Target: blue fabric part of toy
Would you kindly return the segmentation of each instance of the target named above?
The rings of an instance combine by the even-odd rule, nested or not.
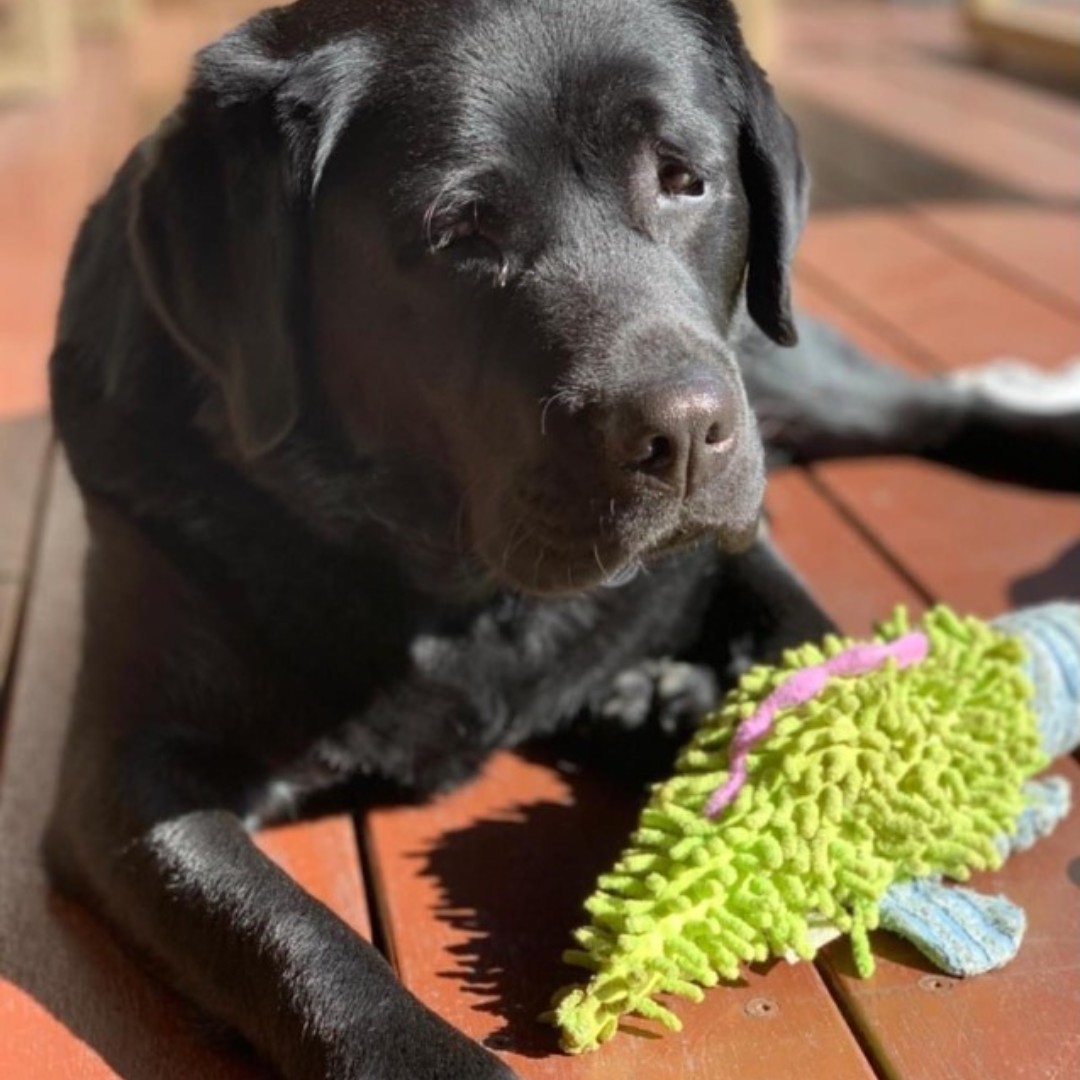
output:
[[[973,976],[1002,966],[1017,954],[1027,925],[1024,911],[1003,896],[987,897],[965,888],[945,885],[940,879],[931,878],[896,883],[887,891],[881,905],[881,925],[911,942],[940,969],[955,976]],[[1029,652],[1028,673],[1035,687],[1034,705],[1045,751],[1052,759],[1069,753],[1080,745],[1080,604],[1059,602],[1026,609],[1000,617],[993,622],[998,629],[1021,637]],[[1071,805],[1071,786],[1066,779],[1054,776],[1029,781],[1024,788],[1029,803],[1018,819],[1015,832],[998,840],[1003,857],[1027,849],[1047,835],[1068,815]]]
[[[1027,850],[1039,840],[1050,835],[1056,827],[1070,812],[1072,800],[1072,786],[1064,777],[1053,776],[1028,781],[1023,787],[1029,803],[1018,819],[1016,832],[998,839],[998,845],[1004,857]]]
[[[1025,609],[999,617],[993,623],[999,630],[1020,636],[1029,652],[1028,673],[1035,686],[1034,708],[1037,713],[1045,751],[1053,758],[1069,753],[1080,744],[1080,604],[1059,602]]]
[[[886,892],[880,907],[881,926],[898,934],[913,944],[942,971],[956,976],[968,976],[996,969],[1008,963],[1018,952],[1026,927],[1026,917],[1023,910],[1003,896],[985,896],[966,888],[946,886],[938,879],[921,879],[896,883]]]

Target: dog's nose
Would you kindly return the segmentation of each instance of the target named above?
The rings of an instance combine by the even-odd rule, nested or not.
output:
[[[606,452],[612,465],[629,472],[648,475],[687,496],[706,485],[723,469],[732,446],[737,414],[737,403],[731,391],[718,379],[708,376],[646,387],[621,400],[604,419],[603,427]]]

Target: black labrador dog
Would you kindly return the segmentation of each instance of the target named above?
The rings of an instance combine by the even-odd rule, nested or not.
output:
[[[911,452],[1001,478],[1055,488],[1080,488],[1080,412],[1016,407],[994,373],[960,382],[912,380],[865,359],[832,332],[792,315],[788,268],[805,213],[807,182],[794,131],[744,47],[728,0],[303,0],[262,14],[202,53],[183,105],[132,154],[85,223],[73,255],[51,371],[56,423],[87,504],[93,540],[86,568],[87,625],[78,697],[45,855],[56,883],[98,910],[185,995],[246,1038],[284,1077],[362,1080],[496,1080],[509,1070],[409,996],[379,954],[257,852],[248,831],[335,798],[432,793],[467,779],[491,751],[575,726],[641,740],[676,738],[740,664],[821,632],[829,623],[757,529],[767,462],[857,453]]]

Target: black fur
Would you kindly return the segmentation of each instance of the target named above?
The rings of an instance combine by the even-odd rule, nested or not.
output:
[[[742,45],[733,12],[724,0],[305,0],[258,17],[201,54],[187,98],[161,130],[137,149],[86,222],[72,258],[52,369],[55,420],[87,502],[94,540],[86,571],[87,626],[78,699],[46,854],[56,881],[92,904],[194,1001],[244,1035],[283,1076],[384,1080],[486,1080],[510,1073],[404,992],[378,954],[267,862],[246,832],[336,794],[364,800],[389,790],[423,795],[466,780],[492,750],[574,727],[656,762],[656,742],[671,744],[741,664],[822,632],[829,623],[756,529],[764,474],[757,411],[774,461],[853,453],[912,452],[1026,483],[1075,488],[1080,480],[1079,418],[1034,418],[942,381],[919,383],[872,363],[823,328],[792,316],[788,270],[807,200],[795,133]],[[641,421],[663,394],[675,404],[656,421],[686,459],[628,461],[611,430]],[[723,418],[725,443],[678,442],[702,399]],[[686,192],[657,188],[666,169]]]

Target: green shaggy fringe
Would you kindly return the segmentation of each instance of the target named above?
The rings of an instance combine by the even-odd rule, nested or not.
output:
[[[878,925],[879,900],[894,881],[938,874],[963,882],[973,870],[997,868],[1002,860],[994,838],[1012,833],[1025,802],[1021,784],[1048,763],[1040,745],[1030,684],[1023,672],[1024,646],[981,621],[938,606],[923,620],[931,645],[928,659],[900,672],[892,661],[873,675],[832,680],[814,702],[779,714],[772,732],[750,754],[748,784],[716,821],[702,814],[709,795],[727,779],[728,745],[735,728],[787,675],[843,651],[854,643],[837,637],[786,652],[780,667],[758,666],[747,673],[719,710],[707,718],[677,762],[675,777],[654,787],[630,844],[584,905],[591,922],[574,933],[579,947],[566,952],[563,959],[592,973],[586,985],[561,989],[546,1017],[560,1029],[562,1048],[571,1054],[595,1049],[615,1034],[621,1017],[632,1013],[678,1031],[682,1024],[656,997],[663,992],[699,1002],[703,987],[738,978],[740,965],[786,954],[808,960],[814,957],[813,928],[830,925],[850,935],[856,967],[864,977],[874,970],[867,933]],[[900,608],[876,637],[890,641],[909,631],[907,613]]]

